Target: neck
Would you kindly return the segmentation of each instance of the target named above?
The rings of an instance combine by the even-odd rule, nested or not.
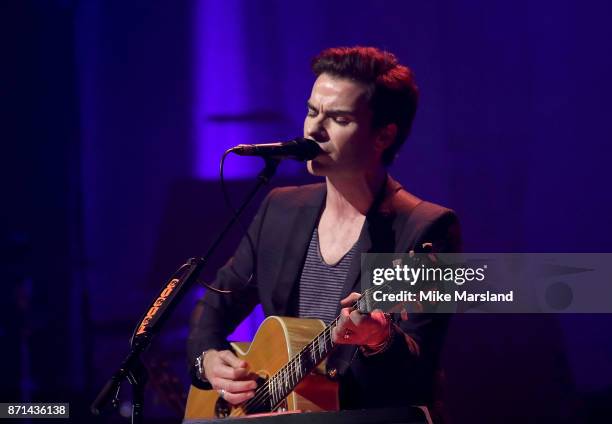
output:
[[[327,192],[325,208],[327,212],[339,216],[349,217],[365,216],[370,208],[376,196],[384,183],[386,175],[385,169],[381,167],[374,171],[348,177],[336,176],[330,176],[326,177]]]

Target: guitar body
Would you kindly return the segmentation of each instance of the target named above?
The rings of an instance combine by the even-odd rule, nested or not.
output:
[[[273,375],[325,328],[325,324],[319,320],[271,316],[264,320],[251,343],[231,343],[232,347],[239,358],[243,359],[249,364],[250,370],[265,379]],[[285,399],[278,409],[284,409],[288,411],[319,411],[338,410],[338,402],[337,383],[330,381],[325,375],[324,363],[320,363],[315,370],[304,378]],[[246,415],[246,411],[240,406],[233,407],[221,398],[216,390],[201,390],[191,385],[189,392],[185,414],[185,419],[209,418],[216,418],[226,416],[239,416]]]

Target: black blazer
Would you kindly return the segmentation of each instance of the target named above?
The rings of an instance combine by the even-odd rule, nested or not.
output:
[[[235,291],[230,295],[221,295],[208,290],[194,311],[187,345],[189,363],[194,364],[196,356],[208,348],[225,349],[229,347],[226,338],[258,303],[262,304],[265,315],[296,316],[298,304],[298,283],[312,233],[317,222],[326,197],[326,184],[314,184],[305,186],[279,188],[270,192],[263,202],[248,230],[250,238],[243,238],[234,256],[218,272],[214,286]],[[415,314],[407,321],[397,321],[398,327],[416,343],[410,350],[402,333],[397,333],[389,351],[366,358],[354,345],[338,346],[328,358],[327,369],[339,379],[341,407],[345,409],[428,404],[432,399],[434,378],[440,349],[446,330],[447,317],[442,315]],[[454,211],[422,200],[405,191],[399,183],[388,177],[383,190],[367,215],[358,243],[358,252],[399,252],[418,251],[424,242],[432,242],[436,252],[455,252],[460,250],[460,234],[458,221]],[[354,291],[359,291],[360,261],[353,261],[344,284],[342,298]],[[197,380],[193,366],[191,370],[193,383],[202,388],[211,388]]]

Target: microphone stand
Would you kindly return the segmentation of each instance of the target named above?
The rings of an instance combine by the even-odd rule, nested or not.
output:
[[[131,349],[124,361],[101,390],[91,406],[91,412],[97,416],[110,402],[115,410],[119,404],[119,393],[122,382],[127,379],[132,387],[133,397],[131,420],[132,424],[143,424],[144,394],[145,386],[148,379],[148,373],[142,362],[140,355],[148,348],[154,335],[157,334],[186,293],[194,284],[211,256],[247,206],[263,185],[267,184],[274,175],[279,164],[279,159],[265,158],[265,166],[258,175],[257,182],[235,213],[202,257],[191,258],[177,270],[155,299],[135,329],[131,341]]]

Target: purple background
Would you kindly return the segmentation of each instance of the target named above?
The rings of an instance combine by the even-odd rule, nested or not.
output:
[[[227,215],[217,184],[220,152],[237,143],[281,140],[300,135],[312,78],[309,60],[323,48],[341,45],[372,45],[388,49],[415,71],[422,96],[413,132],[391,172],[413,194],[456,209],[461,218],[467,252],[611,252],[609,151],[611,141],[612,5],[605,1],[467,1],[303,2],[218,0],[188,1],[2,1],[0,23],[4,45],[2,63],[2,207],[0,211],[0,278],[6,291],[0,303],[2,362],[1,400],[70,401],[74,416],[84,416],[88,404],[128,350],[129,333],[167,277],[185,258],[202,253]],[[446,389],[441,395],[453,422],[490,421],[494,416],[588,418],[612,401],[612,344],[610,315],[552,316],[465,316],[454,319],[444,353]],[[168,397],[186,385],[184,347],[189,310],[202,291],[194,290],[147,355],[153,369],[168,369],[164,375],[155,375],[147,396],[147,413],[163,421],[178,416]],[[259,161],[230,157],[226,169],[236,201],[259,168]],[[276,184],[310,181],[300,164],[281,165]],[[204,276],[209,279],[234,248],[238,230]],[[239,332],[242,338],[256,328],[257,316]]]

